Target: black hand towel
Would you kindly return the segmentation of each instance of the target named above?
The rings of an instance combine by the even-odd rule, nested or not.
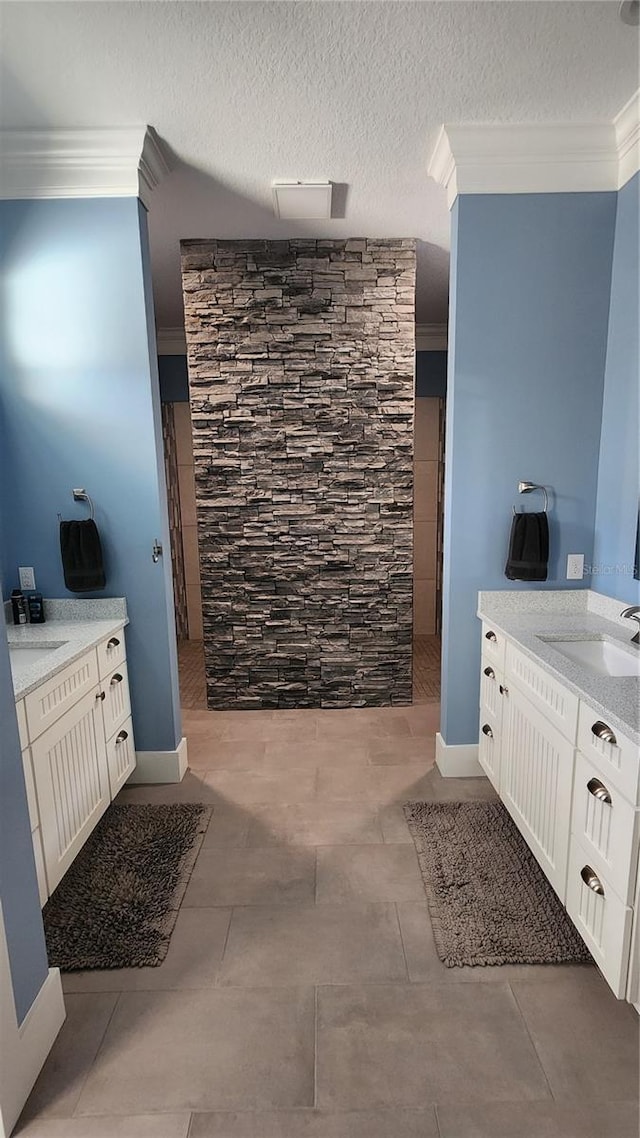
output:
[[[103,589],[106,584],[101,543],[97,527],[92,519],[77,521],[60,521],[60,542],[65,584],[68,590],[75,592],[89,592]]]
[[[543,581],[547,579],[549,549],[549,535],[547,513],[516,513],[512,522],[507,563],[505,569],[505,576],[511,580],[534,581]]]

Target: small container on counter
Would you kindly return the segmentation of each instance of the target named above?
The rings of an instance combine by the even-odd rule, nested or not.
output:
[[[29,594],[27,598],[27,604],[30,624],[36,624],[45,622],[44,604],[42,594],[37,592]]]
[[[20,589],[13,589],[11,595],[11,601],[13,616],[13,621],[15,625],[24,625],[28,623],[28,617],[27,604],[24,595]]]

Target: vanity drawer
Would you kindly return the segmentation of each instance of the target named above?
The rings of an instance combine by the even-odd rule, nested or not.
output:
[[[502,672],[504,668],[506,639],[503,633],[498,630],[488,623],[482,622],[482,665],[484,668],[487,664],[491,664]]]
[[[499,720],[488,714],[486,708],[481,707],[480,712],[479,744],[478,749],[478,760],[484,771],[496,790],[499,790],[500,773],[501,733],[498,725]]]
[[[572,812],[572,832],[581,844],[597,874],[605,876],[626,904],[631,904],[634,895],[637,855],[639,814],[614,786],[601,778],[598,769],[577,751],[575,769]]]
[[[97,647],[98,667],[100,680],[107,678],[120,663],[124,662],[126,655],[126,648],[123,628],[100,643]]]
[[[613,784],[635,806],[640,805],[639,781],[640,763],[640,748],[616,728],[612,728],[601,715],[581,700],[578,729],[578,747],[585,757],[594,763],[603,776],[605,782]]]
[[[23,750],[28,747],[29,741],[26,714],[24,704],[24,700],[19,700],[16,704],[16,711],[21,749]]]
[[[481,670],[480,691],[480,707],[486,709],[489,714],[499,721],[502,713],[502,697],[501,690],[504,686],[504,678],[503,673],[489,663],[483,661]]]
[[[625,905],[606,878],[596,873],[587,853],[576,838],[572,837],[569,854],[569,867],[567,883],[567,910],[604,976],[617,998],[625,998],[633,910]]]
[[[125,663],[121,663],[106,679],[102,680],[100,686],[102,705],[105,738],[109,739],[112,735],[131,714],[127,667]]]
[[[98,669],[95,649],[90,651],[63,669],[26,696],[24,702],[31,744],[98,683]]]
[[[573,743],[575,741],[578,718],[579,699],[554,678],[543,668],[534,663],[530,658],[518,650],[513,644],[509,643],[506,650],[506,664],[505,668],[507,683],[515,683],[531,703],[541,711],[547,720],[551,724]]]
[[[135,767],[136,763],[135,745],[131,717],[129,717],[107,743],[107,760],[109,776],[110,795],[113,800]]]

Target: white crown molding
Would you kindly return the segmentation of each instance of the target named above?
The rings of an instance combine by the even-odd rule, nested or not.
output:
[[[447,324],[416,324],[415,334],[416,336],[416,351],[447,351]]]
[[[136,196],[148,209],[152,191],[171,169],[154,130],[146,125],[130,127],[40,131],[36,130],[0,130],[0,162],[2,169],[0,196],[4,199],[83,198]]]
[[[156,335],[158,355],[186,355],[187,351],[185,333],[183,327],[168,327],[158,329]]]
[[[579,192],[617,190],[640,169],[640,93],[637,92],[611,123],[483,124],[446,124],[441,127],[428,167],[428,174],[447,190],[448,206],[452,206],[458,194]]]

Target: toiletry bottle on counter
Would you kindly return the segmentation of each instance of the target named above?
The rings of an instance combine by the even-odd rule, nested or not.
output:
[[[27,598],[27,602],[29,618],[29,622],[33,624],[38,623],[44,623],[45,619],[43,598],[41,593],[35,592],[29,594]]]
[[[25,598],[21,590],[15,588],[11,594],[11,600],[13,615],[13,620],[15,625],[23,625],[28,623],[27,606]]]

